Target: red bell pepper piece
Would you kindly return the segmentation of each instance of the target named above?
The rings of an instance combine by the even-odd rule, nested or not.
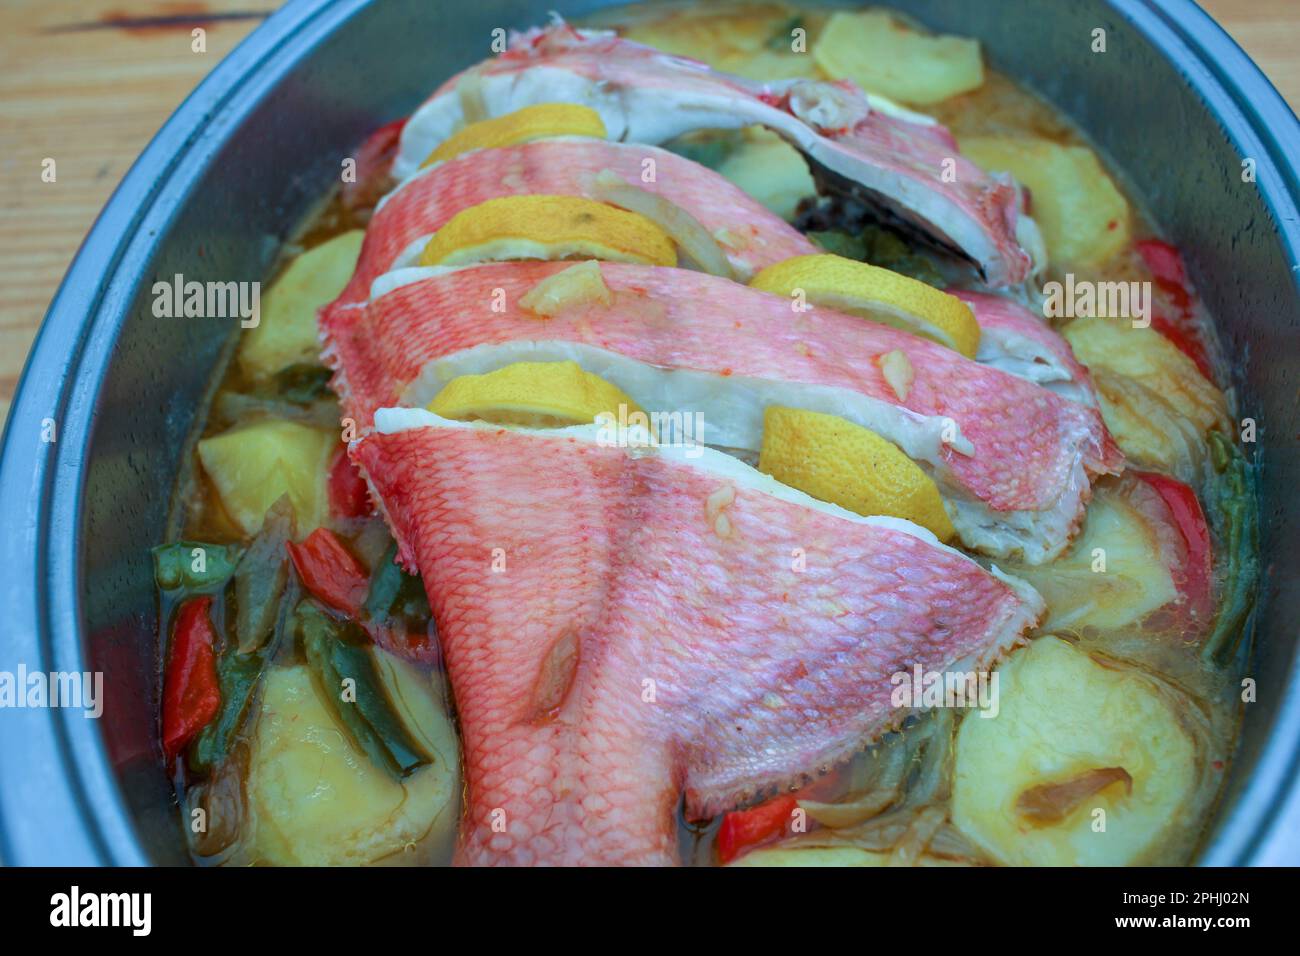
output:
[[[1153,312],[1151,323],[1152,327],[1195,363],[1198,371],[1207,381],[1213,383],[1214,379],[1207,352],[1198,335],[1186,327],[1176,323],[1161,312]]]
[[[724,817],[717,837],[719,854],[722,863],[728,863],[744,850],[777,836],[791,823],[792,815],[799,805],[794,795],[782,795],[748,809],[727,813]]]
[[[1155,309],[1152,318],[1153,327],[1193,360],[1204,377],[1213,383],[1208,353],[1194,323],[1193,298],[1189,290],[1184,262],[1176,247],[1157,239],[1147,239],[1135,242],[1135,248],[1148,268],[1169,309]]]
[[[173,763],[200,731],[215,718],[221,707],[221,696],[216,665],[215,638],[209,615],[213,598],[209,595],[188,600],[181,605],[173,630],[164,680],[162,715],[162,740],[164,752],[169,764]]]
[[[318,528],[300,543],[288,542],[286,546],[297,573],[305,588],[332,609],[357,618],[367,596],[369,584],[367,571],[348,550],[334,533],[325,528]]]
[[[1187,282],[1185,266],[1180,253],[1172,244],[1156,239],[1147,239],[1135,242],[1135,247],[1152,275],[1155,282],[1168,292],[1175,305],[1184,310],[1190,308],[1191,299],[1186,287]]]
[[[1174,572],[1183,580],[1176,582],[1197,612],[1208,616],[1213,606],[1212,582],[1213,564],[1212,542],[1204,512],[1194,490],[1184,483],[1166,475],[1148,472],[1135,472],[1134,476],[1145,482],[1159,495],[1186,544],[1187,562],[1181,573]]]
[[[370,512],[370,503],[367,484],[345,449],[336,459],[329,473],[328,482],[329,499],[332,512],[338,516],[352,518],[364,516]]]

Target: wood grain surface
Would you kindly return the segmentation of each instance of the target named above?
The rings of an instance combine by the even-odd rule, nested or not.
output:
[[[149,139],[205,74],[277,5],[269,0],[208,0],[204,3],[127,0],[3,0],[0,4],[0,174],[3,178],[3,198],[0,202],[0,423],[5,419],[26,356],[47,307],[75,251],[110,194]],[[1293,54],[1300,37],[1300,0],[1203,0],[1203,4],[1250,53],[1293,105],[1300,103],[1300,60]],[[205,30],[206,52],[193,52],[193,29]],[[42,181],[43,161],[54,159],[55,182]]]

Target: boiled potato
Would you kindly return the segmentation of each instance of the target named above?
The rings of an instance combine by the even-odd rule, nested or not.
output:
[[[238,359],[242,371],[253,380],[264,380],[290,365],[318,362],[320,346],[317,336],[316,311],[340,295],[352,276],[364,236],[364,230],[353,230],[337,236],[299,255],[268,290],[262,304],[259,324],[248,332],[239,350]]]
[[[1133,328],[1132,323],[1097,317],[1076,319],[1063,329],[1063,333],[1080,361],[1091,368],[1106,369],[1137,383],[1173,407],[1203,434],[1217,425],[1222,427],[1228,424],[1227,404],[1223,393],[1203,377],[1193,361],[1154,328]],[[1127,431],[1135,444],[1135,451],[1145,450],[1147,444],[1158,444],[1157,438],[1139,435],[1131,426]],[[1122,450],[1128,451],[1120,440]]]
[[[1098,486],[1089,507],[1082,532],[1067,553],[1049,564],[1014,568],[1013,574],[1028,581],[1045,599],[1048,610],[1043,629],[1084,628],[1114,629],[1130,625],[1178,597],[1171,571],[1164,563],[1156,533],[1135,507],[1113,486]],[[1105,571],[1096,571],[1096,549],[1102,549]]]
[[[931,104],[978,88],[985,81],[979,41],[960,37],[927,35],[906,27],[885,12],[875,11],[856,13],[840,11],[833,14],[813,47],[813,57],[820,68],[834,79],[849,79],[866,90],[907,104],[920,105]]]
[[[1044,636],[1014,655],[1000,668],[1000,712],[990,720],[969,714],[961,723],[957,739],[952,806],[953,824],[996,859],[1010,865],[1123,865],[1149,863],[1172,830],[1186,826],[1193,815],[1199,776],[1198,749],[1166,694],[1140,672],[1102,664],[1059,638]],[[1121,779],[1085,791],[1072,801],[1063,801],[1059,819],[1034,818],[1022,802],[1049,787],[1121,770],[1131,778],[1131,794]]]
[[[778,136],[764,129],[755,128],[746,131],[745,139],[718,167],[718,172],[777,215],[793,221],[798,203],[817,192],[806,162],[800,153]]]
[[[1205,435],[1170,401],[1135,380],[1099,366],[1091,370],[1101,412],[1108,429],[1131,464],[1169,472],[1187,483],[1196,484],[1206,452]]]
[[[298,535],[304,536],[324,522],[328,513],[327,472],[338,438],[334,433],[283,419],[270,418],[235,427],[198,443],[199,460],[216,489],[225,511],[246,535],[254,535],[260,530],[265,513],[276,500],[287,493],[294,510]]]
[[[1166,471],[1192,484],[1197,482],[1206,451],[1205,436],[1212,427],[1228,428],[1227,404],[1222,392],[1202,376],[1193,361],[1154,328],[1133,328],[1130,323],[1094,317],[1074,320],[1062,331],[1080,360],[1090,368],[1105,423],[1125,455],[1136,464]]]
[[[791,31],[798,26],[805,30],[806,43],[810,43],[822,17],[796,11],[782,4],[747,5],[728,10],[709,11],[708,15],[669,16],[631,25],[621,31],[626,38],[674,55],[697,59],[717,69],[760,81],[815,77],[818,66],[807,52],[793,52]]]
[[[1093,151],[1083,146],[1064,146],[1045,139],[986,136],[972,136],[960,140],[961,152],[981,167],[994,172],[1008,171],[1032,192],[1031,215],[1041,229],[1051,263],[1058,271],[1092,271],[1129,245],[1130,236],[1130,210],[1127,202],[1105,171]]]
[[[882,867],[890,865],[891,853],[874,851],[856,847],[823,847],[817,846],[795,847],[776,847],[753,850],[727,865],[737,867]],[[944,859],[923,855],[917,864],[921,866],[945,866],[958,865]]]
[[[807,52],[797,53],[784,49],[778,51],[770,49],[722,60],[718,69],[760,82],[794,79],[820,79],[816,63]],[[788,47],[790,40],[788,33],[783,36],[783,41]]]
[[[276,865],[360,865],[378,863],[430,863],[446,852],[454,839],[459,809],[460,776],[456,736],[429,677],[405,662],[379,651],[398,674],[410,726],[421,728],[421,741],[434,756],[434,762],[400,781],[372,763],[364,753],[354,748],[332,717],[305,666],[271,669],[267,675],[247,779],[249,818],[246,848],[250,861]]]
[[[773,847],[751,851],[727,865],[735,867],[858,867],[887,865],[890,854],[853,847],[814,847],[792,848]]]

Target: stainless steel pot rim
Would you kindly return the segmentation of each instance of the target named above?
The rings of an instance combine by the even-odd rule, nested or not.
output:
[[[85,240],[53,301],[29,358],[0,447],[0,511],[7,532],[0,539],[0,601],[6,616],[0,632],[0,668],[84,671],[80,506],[85,486],[86,453],[96,420],[99,392],[113,349],[148,264],[154,242],[184,203],[220,145],[222,128],[238,124],[277,84],[297,60],[364,7],[367,0],[292,0],[242,42],[180,106],[129,171]],[[2,724],[4,760],[0,762],[0,859],[10,864],[148,864],[96,723],[69,709],[11,710]],[[1291,262],[1300,260],[1300,171],[1289,157],[1300,157],[1300,123],[1258,68],[1192,0],[1106,0],[1175,65],[1218,117],[1242,154],[1258,159],[1257,175]],[[1224,818],[1200,861],[1212,865],[1248,863],[1258,858],[1261,845],[1278,826],[1287,804],[1300,798],[1300,662],[1293,662],[1286,696],[1268,742],[1232,813]],[[39,438],[45,418],[58,422],[58,441],[46,444]]]

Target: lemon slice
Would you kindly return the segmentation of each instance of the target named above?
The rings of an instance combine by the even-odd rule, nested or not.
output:
[[[627,407],[627,415],[640,410],[636,403],[620,389],[598,376],[586,371],[575,361],[517,362],[488,373],[463,375],[452,379],[426,407],[443,418],[462,420],[477,419],[496,423],[544,427],[556,427],[591,423],[603,412],[618,418],[620,404]]]
[[[504,115],[470,124],[443,141],[421,164],[422,168],[473,150],[511,146],[540,139],[563,136],[576,136],[605,139],[608,135],[599,113],[589,107],[570,103],[543,103],[525,107]]]
[[[833,415],[772,405],[765,410],[759,470],[810,495],[865,516],[885,515],[907,519],[932,531],[941,541],[949,541],[955,533],[934,481],[892,443],[868,429]]]
[[[790,258],[763,269],[750,282],[751,286],[770,293],[789,296],[801,289],[807,302],[855,315],[922,336],[959,352],[969,358],[974,358],[980,341],[980,329],[970,308],[959,299],[919,281],[886,269],[831,254],[815,254]]]
[[[485,261],[520,259],[558,260],[577,258],[667,266],[677,265],[676,247],[665,231],[642,215],[579,196],[523,195],[491,199],[456,214],[432,237],[420,256],[420,266],[459,266]]]

